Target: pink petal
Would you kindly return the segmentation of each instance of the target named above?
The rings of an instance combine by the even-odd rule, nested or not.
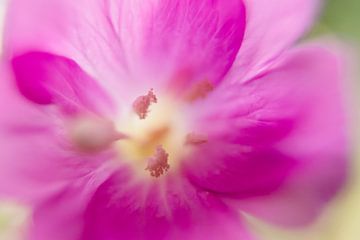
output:
[[[140,51],[139,56],[139,60],[144,62],[141,69],[138,71],[148,72],[147,77],[142,81],[146,82],[154,79],[170,86],[174,91],[180,91],[184,88],[191,87],[195,82],[208,81],[214,84],[218,83],[226,73],[233,63],[238,50],[241,44],[245,26],[245,10],[241,0],[229,0],[225,1],[217,0],[193,1],[185,0],[161,0],[156,2],[152,8],[146,9],[140,31],[143,33],[141,41],[139,44]]]
[[[82,69],[95,77],[106,90],[122,101],[126,100],[149,89],[162,86],[166,83],[171,82],[174,89],[185,87],[193,81],[202,81],[207,80],[217,84],[233,63],[242,40],[245,24],[245,11],[241,0],[219,1],[182,1],[154,0],[150,1],[90,0],[73,1],[69,0],[12,0],[10,4],[7,20],[8,23],[5,42],[5,52],[7,56],[19,55],[30,49],[35,49],[48,52],[66,57],[76,61]]]
[[[1,179],[0,183],[1,193],[13,195],[23,194],[32,196],[33,193],[35,196],[38,191],[42,192],[45,188],[38,188],[32,181],[28,181],[25,176],[24,169],[17,167],[20,165],[25,165],[33,171],[37,165],[28,161],[31,155],[36,161],[42,161],[42,156],[32,152],[34,147],[41,145],[41,147],[51,151],[53,147],[49,140],[51,135],[48,130],[51,129],[50,119],[44,114],[34,108],[19,95],[16,94],[16,90],[11,86],[2,78],[0,89],[0,108],[2,113],[0,117],[0,163]],[[38,135],[47,137],[47,142],[39,140]],[[35,137],[29,139],[29,135],[35,134]],[[44,165],[41,170],[46,169]]]
[[[311,26],[319,9],[320,0],[275,0],[271,1],[265,0],[244,0],[247,13],[247,18],[246,29],[243,43],[239,52],[232,71],[230,72],[230,76],[234,76],[235,79],[245,81],[265,70],[270,66],[274,59],[282,53],[286,49],[294,44]]]
[[[6,19],[5,38],[5,55],[10,58],[21,55],[29,51],[40,51],[63,56],[72,60],[79,64],[80,68],[96,78],[99,84],[114,96],[121,98],[127,95],[131,87],[126,67],[126,58],[122,41],[120,37],[120,18],[119,13],[121,12],[123,1],[111,0],[104,1],[100,0],[79,0],[75,1],[69,0],[14,0],[9,2],[9,6]],[[122,91],[125,84],[126,84],[128,91]]]
[[[65,147],[64,141],[62,134],[63,129],[56,123],[63,121],[56,116],[50,115],[47,111],[43,111],[31,102],[24,99],[13,85],[3,78],[0,85],[0,107],[1,111],[0,120],[0,191],[1,195],[5,195],[18,198],[25,201],[36,201],[57,191],[76,178],[87,174],[100,166],[109,156],[96,155],[92,157],[75,154],[72,150]],[[2,77],[10,76],[5,71],[2,71]]]
[[[286,224],[301,224],[310,221],[343,185],[347,174],[348,145],[343,93],[344,77],[341,57],[317,45],[312,45],[294,50],[282,57],[273,69],[262,76],[242,84],[233,84],[213,94],[214,100],[198,106],[197,110],[202,109],[205,117],[195,129],[208,133],[210,145],[199,150],[199,154],[186,164],[186,170],[193,182],[204,188],[221,193],[230,193],[233,198],[240,199],[251,197],[244,205],[244,209],[274,222]],[[259,188],[261,181],[270,185],[266,188]],[[268,151],[258,155],[264,149]],[[277,191],[269,195],[273,190]]]
[[[291,135],[282,142],[279,147],[289,155],[299,160],[299,166],[283,187],[270,196],[252,199],[238,203],[243,209],[257,216],[277,224],[285,226],[296,226],[310,223],[321,211],[324,207],[343,186],[348,174],[349,145],[348,124],[344,107],[344,94],[341,90],[344,88],[342,63],[336,55],[324,49],[314,47],[293,53],[291,64],[294,65],[302,61],[311,66],[313,75],[317,78],[310,78],[319,90],[308,96],[307,108]]]
[[[88,175],[73,181],[65,187],[56,193],[46,198],[47,200],[43,201],[39,204],[36,205],[32,219],[32,225],[30,226],[27,239],[32,240],[79,240],[83,230],[84,224],[84,219],[83,217],[86,207],[98,186],[99,182],[94,181],[94,175]]]
[[[114,111],[114,107],[112,102],[104,91],[97,84],[93,79],[89,76],[73,61],[67,58],[43,52],[29,52],[22,55],[14,57],[11,62],[15,78],[20,91],[26,98],[39,104],[56,104],[64,111],[68,113],[81,112],[89,111],[103,115],[108,115]]]
[[[240,217],[229,209],[211,193],[194,187],[184,179],[180,179],[179,176],[171,176],[165,180],[161,179],[146,183],[134,181],[129,173],[130,172],[122,171],[110,179],[99,188],[87,209],[85,217],[85,229],[82,239],[92,240],[113,239],[142,239],[146,240],[155,239],[175,239],[173,240],[188,239],[198,240],[205,239],[242,239],[246,240],[253,239],[244,229]]]
[[[236,194],[244,197],[267,194],[277,189],[291,172],[295,165],[295,161],[291,158],[284,155],[270,147],[250,147],[239,144],[233,144],[209,138],[209,142],[197,147],[198,149],[194,152],[193,156],[186,159],[185,166],[185,171],[192,182],[201,187],[222,194]]]

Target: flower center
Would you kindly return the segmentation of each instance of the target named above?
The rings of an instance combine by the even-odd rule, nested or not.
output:
[[[185,103],[179,100],[169,97],[165,94],[157,96],[152,89],[148,93],[135,99],[133,103],[126,112],[122,114],[122,119],[115,124],[111,121],[94,116],[83,115],[75,117],[68,121],[69,138],[75,150],[90,154],[99,152],[114,147],[118,152],[120,161],[126,161],[140,173],[148,176],[159,177],[169,171],[177,168],[180,159],[189,154],[193,146],[204,144],[207,142],[207,136],[189,131],[187,115],[185,111]]]
[[[127,140],[117,142],[120,152],[122,160],[126,160],[132,163],[131,165],[142,172],[147,172],[143,170],[148,170],[151,176],[158,177],[165,173],[170,168],[175,169],[178,164],[178,160],[183,157],[186,152],[185,142],[186,138],[186,123],[185,114],[182,114],[182,104],[177,101],[163,95],[157,96],[151,91],[146,95],[138,97],[133,104],[133,108],[127,116],[119,122],[117,129],[121,132],[128,136]],[[157,101],[150,101],[145,97],[150,97]]]

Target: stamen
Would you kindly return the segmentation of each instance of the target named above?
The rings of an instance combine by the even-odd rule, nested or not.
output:
[[[206,97],[210,92],[214,90],[214,86],[213,85],[210,81],[206,80],[194,84],[190,89],[185,96],[185,99],[190,102],[192,102],[201,98],[201,99],[206,98]]]
[[[151,176],[158,178],[159,177],[169,170],[170,166],[168,163],[168,153],[164,150],[162,146],[158,146],[156,149],[156,152],[154,156],[149,158],[148,160],[148,164],[145,170],[149,170]]]
[[[136,99],[133,104],[133,109],[140,119],[145,119],[148,113],[148,110],[152,102],[153,103],[157,103],[157,99],[155,94],[153,93],[153,89],[151,89],[148,93],[147,95],[141,96]]]
[[[208,142],[208,137],[206,135],[193,133],[189,133],[186,137],[185,144],[188,145],[199,145],[204,144]]]

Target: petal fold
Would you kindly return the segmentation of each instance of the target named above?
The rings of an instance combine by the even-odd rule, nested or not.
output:
[[[101,114],[104,116],[112,112],[113,104],[111,100],[100,86],[88,75],[73,61],[67,58],[43,52],[29,52],[22,55],[14,57],[11,61],[15,79],[21,93],[30,100],[38,104],[56,104],[59,108],[67,113],[86,112],[86,111]]]

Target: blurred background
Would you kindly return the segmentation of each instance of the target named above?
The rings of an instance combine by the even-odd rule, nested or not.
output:
[[[354,142],[353,149],[352,174],[349,185],[329,207],[322,217],[312,226],[306,229],[302,229],[289,231],[282,229],[275,229],[275,228],[256,221],[250,221],[250,227],[252,227],[261,239],[268,240],[360,240],[360,148],[356,147],[360,145],[360,126],[356,123],[360,123],[360,117],[359,113],[360,107],[360,98],[357,96],[360,90],[360,78],[354,78],[352,82],[353,95],[352,99],[354,109],[352,109],[353,129],[353,134]],[[334,35],[338,38],[348,43],[353,51],[354,55],[360,56],[360,0],[327,0],[322,14],[319,21],[307,38],[312,38],[327,35]],[[0,0],[0,22],[4,12],[4,8],[6,0]],[[1,221],[0,224],[0,240],[8,240],[7,235],[1,235]],[[353,70],[360,69],[360,63]],[[1,208],[0,210],[0,221],[1,219]]]
[[[360,1],[356,0],[327,0],[326,3],[325,10],[321,19],[320,24],[327,26],[329,31],[333,31],[348,39],[355,41],[359,44],[360,42],[360,29],[358,24],[360,19],[360,13],[359,15],[360,5]]]

